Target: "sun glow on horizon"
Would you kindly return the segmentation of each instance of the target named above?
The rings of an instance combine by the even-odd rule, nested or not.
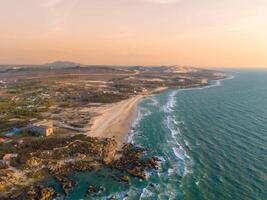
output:
[[[201,1],[187,0],[93,0],[89,1],[81,0],[27,0],[23,1],[13,0],[6,1],[0,0],[0,22],[1,26],[0,39],[0,63],[7,64],[40,64],[50,62],[54,60],[71,60],[86,64],[142,65],[170,65],[219,66],[234,66],[267,68],[267,11],[267,0],[205,0]]]

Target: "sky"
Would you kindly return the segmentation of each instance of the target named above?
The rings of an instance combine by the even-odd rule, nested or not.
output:
[[[210,67],[248,67],[267,68],[267,0],[0,0],[0,64],[41,64],[59,60],[67,60],[87,64],[130,65],[184,65]]]

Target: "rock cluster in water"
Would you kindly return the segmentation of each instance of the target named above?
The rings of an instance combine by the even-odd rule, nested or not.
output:
[[[130,176],[145,179],[146,177],[145,171],[148,169],[157,169],[159,159],[155,157],[145,158],[144,157],[146,151],[147,150],[130,144],[125,144],[119,153],[117,150],[117,143],[114,139],[102,138],[94,138],[83,136],[76,136],[60,143],[55,143],[54,141],[48,145],[39,145],[36,149],[32,151],[23,146],[24,154],[19,154],[18,159],[15,164],[19,166],[18,168],[24,176],[28,176],[29,184],[20,185],[19,180],[14,180],[13,188],[9,191],[5,189],[10,188],[10,186],[7,177],[11,176],[8,172],[8,168],[1,171],[6,176],[1,177],[0,180],[2,184],[3,194],[0,198],[9,200],[16,199],[49,199],[57,194],[54,189],[50,187],[43,187],[42,180],[47,177],[54,177],[56,181],[60,184],[61,188],[65,195],[67,195],[75,185],[75,182],[68,177],[73,172],[82,171],[91,171],[100,167],[105,166],[122,172],[119,178],[122,182],[128,183],[130,180]],[[87,195],[92,195],[104,190],[102,187],[98,188],[92,184],[88,186]],[[12,189],[17,188],[18,193]],[[29,149],[30,144],[26,144]],[[34,186],[24,186],[26,185],[36,185]]]
[[[30,186],[25,188],[24,188],[18,192],[10,195],[6,198],[4,199],[8,199],[25,200],[48,200],[52,198],[55,194],[55,192],[54,188],[50,187],[34,186]]]
[[[115,160],[111,163],[111,167],[122,171],[126,172],[131,175],[138,178],[145,179],[146,177],[145,170],[150,169],[157,169],[158,167],[158,162],[160,161],[157,157],[143,158],[146,149],[139,147],[137,147],[132,144],[125,144],[122,149],[121,156],[119,159]],[[129,179],[130,178],[124,177],[120,178],[127,183]]]

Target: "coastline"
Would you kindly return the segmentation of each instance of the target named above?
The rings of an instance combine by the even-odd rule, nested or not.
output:
[[[93,120],[90,130],[85,134],[93,137],[101,137],[114,138],[118,142],[118,146],[121,147],[127,140],[129,131],[133,121],[136,114],[136,109],[137,105],[144,96],[145,95],[138,95],[116,103],[110,104],[100,107],[95,110],[98,114]]]
[[[94,108],[94,111],[97,115],[93,118],[89,130],[85,132],[86,136],[105,138],[113,138],[117,141],[119,149],[127,142],[130,130],[133,122],[136,117],[137,113],[137,106],[140,101],[145,97],[154,94],[160,93],[171,88],[167,87],[160,87],[151,91],[141,94],[139,94],[130,98],[116,103],[108,104],[98,107]],[[212,87],[218,85],[216,84],[214,85],[209,83],[206,85],[202,85],[197,87],[179,88],[179,90],[202,89],[208,87]],[[233,78],[233,76],[228,76],[220,79],[214,81],[221,81]]]
[[[132,124],[137,114],[137,106],[140,101],[145,97],[154,94],[160,93],[170,88],[168,87],[160,87],[146,93],[136,95],[128,99],[115,103],[109,104],[94,108],[94,111],[97,115],[93,117],[91,125],[88,131],[84,132],[87,136],[104,138],[113,138],[117,141],[119,149],[127,142]],[[179,90],[202,89],[202,88],[216,86],[209,83],[206,85],[199,86],[197,87],[179,88]],[[215,81],[222,81],[233,77],[228,76],[221,79]]]
[[[93,118],[90,130],[85,133],[86,135],[94,137],[101,137],[112,138],[116,139],[119,149],[127,142],[130,130],[133,122],[137,115],[137,105],[143,98],[152,94],[159,93],[169,88],[166,87],[159,87],[149,92],[142,94],[137,95],[125,100],[115,103],[109,104],[99,107],[94,110],[98,115]]]

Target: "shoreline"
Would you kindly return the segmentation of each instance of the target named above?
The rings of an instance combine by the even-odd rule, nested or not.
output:
[[[116,139],[119,149],[127,142],[132,124],[137,115],[137,106],[140,101],[145,97],[150,95],[162,92],[168,89],[168,87],[159,87],[147,93],[143,94],[139,94],[128,99],[115,103],[109,104],[96,108],[95,111],[98,115],[93,118],[92,123],[90,127],[90,130],[85,133],[87,136],[96,137],[101,137],[112,138]]]
[[[131,126],[136,114],[137,106],[140,101],[145,95],[137,95],[130,98],[116,103],[105,105],[96,109],[97,116],[93,118],[92,123],[90,130],[85,133],[87,136],[98,137],[115,138],[120,148],[123,144],[127,142],[128,134],[130,130]]]
[[[126,144],[128,139],[132,124],[137,114],[137,106],[140,101],[145,97],[155,94],[159,93],[172,88],[166,87],[160,87],[148,92],[143,94],[139,94],[130,98],[116,103],[108,104],[98,107],[94,108],[94,112],[97,114],[92,120],[89,130],[84,133],[85,135],[93,137],[108,138],[113,138],[117,141],[119,149],[125,144]],[[176,88],[179,90],[202,89],[202,88],[216,86],[209,83],[208,84],[195,87],[194,86],[182,88]],[[229,76],[221,78],[213,81],[222,81],[233,78],[233,76]]]

